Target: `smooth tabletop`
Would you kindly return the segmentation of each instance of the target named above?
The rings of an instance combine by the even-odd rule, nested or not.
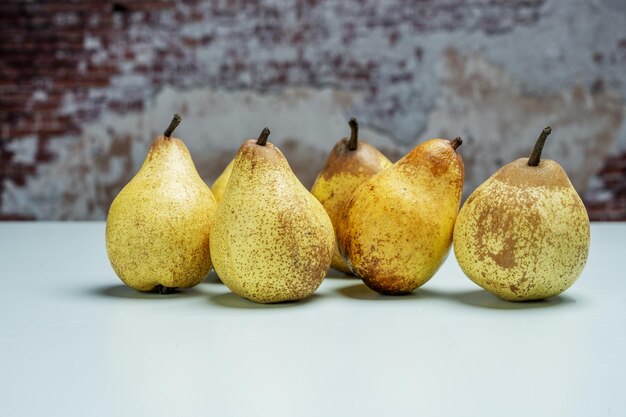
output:
[[[483,416],[609,416],[626,415],[626,223],[592,223],[591,254],[582,276],[566,293],[543,302],[507,303],[483,291],[463,275],[452,253],[433,279],[409,296],[379,296],[357,280],[332,271],[313,297],[298,303],[259,305],[237,297],[218,281],[214,273],[196,288],[171,295],[142,294],[124,286],[109,265],[104,244],[104,223],[0,223],[0,282],[3,292],[0,304],[0,416],[62,415],[67,416],[350,416],[478,415]]]

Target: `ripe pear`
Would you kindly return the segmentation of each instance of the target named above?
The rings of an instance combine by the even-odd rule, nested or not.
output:
[[[450,249],[453,227],[460,203],[464,177],[464,169],[462,159],[456,150],[463,142],[459,137],[453,140],[431,139],[419,145],[389,168],[377,174],[358,187],[347,204],[340,220],[337,236],[339,249],[353,273],[362,279],[368,287],[380,293],[393,295],[411,292],[429,280],[444,261]]]
[[[457,260],[464,273],[474,282],[486,290],[505,300],[516,301],[545,299],[561,293],[571,286],[582,272],[588,255],[590,240],[589,220],[585,207],[561,166],[553,160],[540,160],[542,149],[551,130],[548,126],[543,130],[530,157],[518,159],[502,167],[473,192],[463,206],[458,217],[454,233],[454,249]]]
[[[343,138],[334,146],[312,188],[311,193],[323,204],[336,230],[340,216],[347,202],[354,191],[358,186],[371,177],[392,165],[390,161],[374,147],[365,142],[358,139],[358,123],[353,117],[349,122],[351,133],[350,138]],[[345,273],[351,272],[335,246],[331,263],[331,267]]]
[[[136,175],[121,191],[112,202],[106,224],[106,246],[110,262],[114,270],[124,283],[137,290],[169,293],[176,289],[193,287],[203,280],[212,267],[209,249],[209,238],[216,202],[209,188],[199,176],[188,150],[182,140],[170,136],[182,119],[176,114],[166,132],[155,139],[142,166]]]
[[[313,294],[322,282],[329,267],[335,240],[331,221],[322,205],[301,183],[293,173],[287,161],[279,149],[267,141],[270,132],[266,127],[257,140],[252,139],[245,141],[236,154],[232,172],[221,202],[218,206],[210,239],[211,252],[216,272],[224,284],[236,294],[258,303],[271,303],[301,299]]]
[[[232,171],[234,163],[234,160],[231,160],[229,163],[218,177],[211,186],[211,190],[215,198],[217,203],[221,202],[223,195],[224,191],[226,187]]]

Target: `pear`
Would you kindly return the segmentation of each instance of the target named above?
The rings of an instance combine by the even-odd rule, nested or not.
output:
[[[542,132],[530,157],[518,159],[502,167],[474,191],[467,200],[460,211],[454,231],[454,249],[457,260],[464,273],[474,282],[486,290],[505,300],[516,301],[545,299],[561,293],[571,286],[582,272],[588,255],[590,240],[590,229],[589,220],[585,207],[561,166],[553,160],[540,160],[542,149],[551,130],[548,126]]]
[[[390,161],[374,147],[363,141],[358,139],[358,122],[353,118],[348,122],[352,132],[350,138],[343,138],[334,146],[312,188],[311,193],[323,204],[336,230],[339,219],[347,202],[354,191],[358,186],[371,177],[392,165]],[[331,262],[331,267],[345,273],[351,272],[336,247]]]
[[[455,150],[463,143],[459,137],[453,140],[431,139],[419,145],[389,168],[375,175],[358,187],[345,207],[339,222],[337,237],[339,249],[353,273],[362,279],[367,286],[380,293],[390,295],[408,293],[427,282],[435,273],[447,256],[452,240],[452,233],[460,202],[464,177],[463,160]]]
[[[302,299],[313,294],[321,284],[329,267],[335,240],[331,221],[323,207],[308,191],[295,176],[281,151],[267,140],[270,133],[266,127],[257,140],[252,139],[245,141],[236,154],[232,172],[221,202],[218,206],[210,239],[211,252],[216,272],[224,284],[237,295],[259,303],[272,303]]]
[[[218,177],[211,186],[211,190],[218,204],[222,200],[223,194],[231,174],[235,160],[231,160],[229,163]]]
[[[110,208],[106,225],[106,246],[110,262],[114,270],[124,283],[137,290],[169,293],[176,289],[193,287],[203,280],[212,267],[209,249],[209,238],[212,221],[216,208],[216,202],[209,188],[199,176],[188,150],[182,140],[170,136],[182,119],[177,113],[164,134],[155,139],[140,170],[115,198]]]

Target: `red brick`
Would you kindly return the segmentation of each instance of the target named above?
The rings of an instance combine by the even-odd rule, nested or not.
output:
[[[61,88],[70,88],[93,87],[107,87],[110,83],[110,78],[106,76],[97,76],[85,75],[87,76],[72,78],[58,78],[54,80],[54,86]]]
[[[100,2],[95,1],[91,2],[87,1],[73,2],[72,3],[59,1],[60,2],[53,2],[34,5],[36,7],[36,11],[46,13],[53,13],[67,11],[92,11],[109,12],[112,8],[111,4],[104,1]]]
[[[36,133],[40,139],[52,139],[50,138],[66,135],[68,134],[67,130],[64,126],[54,125],[49,127],[45,127],[38,129]],[[43,159],[37,159],[41,161]]]
[[[32,106],[32,110],[35,111],[46,112],[50,112],[56,110],[60,108],[61,104],[59,101],[50,101],[46,100],[48,101],[41,101],[35,102]]]
[[[148,11],[146,12],[164,10],[173,7],[174,3],[170,1],[121,1],[117,2],[128,8],[130,12],[139,11]]]
[[[26,215],[14,213],[0,213],[0,221],[30,221],[35,220],[35,217],[31,215]]]

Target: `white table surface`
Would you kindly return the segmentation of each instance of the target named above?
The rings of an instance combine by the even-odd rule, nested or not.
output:
[[[212,275],[196,288],[173,295],[142,294],[123,286],[109,265],[104,246],[104,223],[0,223],[0,283],[3,292],[0,303],[0,416],[168,416],[191,415],[214,416],[389,416],[444,415],[465,416],[625,416],[626,412],[626,224],[593,224],[591,254],[583,275],[567,293],[544,302],[507,303],[484,292],[464,277],[452,255],[431,281],[410,296],[383,297],[367,289],[359,280],[342,278],[332,271],[316,294],[305,302],[261,306],[235,296]]]

